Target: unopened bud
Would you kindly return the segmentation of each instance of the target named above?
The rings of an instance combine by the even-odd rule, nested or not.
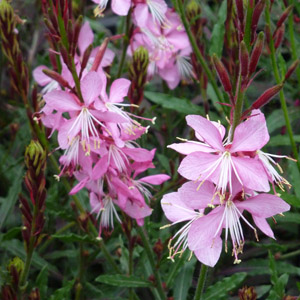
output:
[[[186,14],[189,21],[192,22],[192,21],[195,22],[195,18],[199,17],[199,16],[201,13],[201,8],[198,2],[199,1],[191,0],[190,0],[186,6]]]
[[[287,7],[281,16],[276,25],[277,25],[277,28],[280,28],[281,26],[285,21],[293,9],[293,7],[295,6],[291,5]]]
[[[293,63],[292,64],[289,68],[285,76],[285,80],[286,80],[291,76],[298,66],[300,62],[299,58],[298,60],[297,60]]]
[[[219,58],[218,58],[215,53],[212,58],[215,68],[218,74],[220,80],[224,88],[224,89],[227,93],[231,93],[232,91],[232,87],[228,73],[225,67]]]
[[[238,293],[239,297],[240,300],[255,300],[257,299],[257,295],[255,291],[254,287],[249,287],[245,286],[241,289],[240,289]]]
[[[252,17],[252,21],[251,26],[252,36],[254,36],[254,33],[256,30],[261,13],[262,13],[265,6],[266,0],[260,0],[256,5],[254,9]]]
[[[9,263],[8,265],[8,269],[9,271],[12,267],[16,269],[19,274],[21,274],[24,268],[24,263],[21,258],[17,257],[13,258]]]
[[[270,88],[261,95],[252,105],[252,109],[258,109],[265,105],[266,104],[282,89],[283,85],[283,83],[279,84]]]
[[[44,74],[58,82],[61,86],[68,88],[70,88],[70,87],[67,81],[58,73],[49,69],[44,69],[42,70]]]
[[[244,13],[243,0],[236,0],[235,3],[236,3],[237,15],[239,20],[241,24],[243,24],[244,18]]]
[[[275,40],[274,45],[274,46],[276,50],[281,44],[282,43],[285,31],[285,26],[283,23],[282,25],[277,31],[274,37],[274,42]]]
[[[102,44],[101,44],[97,53],[91,69],[90,71],[97,71],[100,64],[102,60],[108,44],[109,40],[108,38],[105,38]]]
[[[240,60],[241,72],[241,76],[244,78],[248,76],[249,57],[249,54],[246,45],[244,41],[242,41],[240,47]]]
[[[38,176],[41,170],[45,167],[46,159],[46,152],[42,147],[38,141],[36,141],[32,140],[29,145],[26,149],[25,154],[25,163],[28,169],[30,169],[34,168],[35,170],[35,175]]]
[[[264,33],[262,32],[261,31],[258,35],[256,42],[252,51],[252,52],[249,65],[249,76],[255,72],[259,59],[261,55],[264,43]]]
[[[86,68],[88,61],[90,57],[91,51],[92,53],[93,46],[92,44],[88,46],[85,51],[83,55],[82,63],[81,66],[81,70],[84,70]]]

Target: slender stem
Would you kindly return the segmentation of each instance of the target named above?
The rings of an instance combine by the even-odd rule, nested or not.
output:
[[[85,264],[84,259],[85,261],[84,254],[83,244],[81,241],[80,245],[79,254],[79,267],[78,272],[77,283],[75,287],[75,300],[80,300],[81,298],[83,287],[82,283],[84,271],[84,266]]]
[[[295,38],[294,31],[294,26],[293,13],[290,13],[288,21],[288,26],[290,39],[291,49],[293,61],[297,60],[298,58]],[[297,80],[298,78],[298,82],[300,85],[300,70],[299,65],[296,70]],[[294,0],[290,0],[290,4],[294,4]]]
[[[201,267],[198,281],[196,291],[194,298],[194,300],[201,300],[204,289],[208,267],[206,265],[202,264]]]
[[[153,254],[149,240],[146,236],[142,227],[137,226],[137,231],[139,234],[141,238],[147,255],[155,277],[156,283],[156,288],[160,297],[161,300],[165,300],[166,299],[166,295],[162,286],[162,282],[160,274],[156,266]]]
[[[181,18],[182,22],[184,26],[194,52],[196,56],[198,61],[201,65],[216,94],[219,102],[224,102],[223,97],[218,87],[213,74],[210,70],[201,52],[198,47],[194,37],[191,31],[190,26],[186,18],[183,5],[182,0],[177,0],[177,4],[178,12]]]
[[[298,152],[296,143],[295,142],[291,125],[289,118],[287,105],[286,102],[283,90],[281,90],[279,94],[282,109],[286,125],[286,128],[289,136],[292,149],[294,157],[297,161],[297,166],[300,173],[300,164]],[[269,45],[271,53],[270,57],[271,59],[274,74],[277,84],[281,83],[282,82],[279,71],[276,61],[276,52],[273,39],[271,33],[270,37],[270,41]],[[269,0],[268,0],[265,12],[265,16],[267,25],[271,30],[270,8],[270,4]]]
[[[117,75],[117,79],[118,78],[121,76],[125,60],[126,56],[127,49],[130,41],[129,30],[130,30],[131,18],[131,10],[130,10],[126,18],[126,21],[125,34],[123,38],[123,46],[121,59]]]
[[[280,256],[279,259],[281,260],[289,258],[300,255],[300,249],[299,249],[297,250],[296,250],[286,254]]]
[[[249,51],[250,51],[251,37],[251,30],[252,18],[254,7],[254,0],[248,0],[247,11],[246,17],[246,21],[244,37],[244,41],[248,50]]]
[[[25,266],[21,275],[19,283],[19,295],[21,296],[25,290],[26,288],[26,283],[30,268],[33,254],[34,250],[34,246],[35,244],[36,238],[34,235],[35,229],[36,231],[36,219],[39,211],[37,205],[38,204],[34,205],[34,209],[32,221],[31,228],[29,243],[28,247],[26,252],[27,252],[25,264]]]

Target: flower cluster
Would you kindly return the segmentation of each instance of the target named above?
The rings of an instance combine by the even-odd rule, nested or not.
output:
[[[226,130],[220,123],[214,122],[197,115],[190,115],[186,117],[187,123],[195,131],[195,135],[198,141],[182,140],[185,142],[172,144],[169,147],[186,156],[180,164],[178,171],[183,177],[189,180],[176,192],[165,195],[161,201],[162,207],[167,218],[175,224],[188,221],[173,237],[171,241],[176,238],[175,244],[170,247],[170,258],[173,259],[176,254],[181,253],[188,247],[202,263],[213,267],[217,262],[222,250],[221,232],[225,228],[225,249],[227,253],[227,241],[229,233],[232,241],[233,254],[235,258],[234,262],[239,264],[238,254],[242,253],[245,239],[243,233],[241,221],[247,224],[253,231],[258,241],[257,229],[243,215],[244,209],[250,213],[256,226],[267,236],[274,238],[273,233],[266,219],[289,210],[290,206],[277,196],[275,189],[276,184],[283,190],[283,185],[290,185],[277,171],[273,165],[277,165],[281,169],[273,158],[284,157],[266,153],[261,150],[269,140],[269,136],[264,115],[258,110],[253,110],[251,116],[236,127],[233,137],[231,130],[225,139]],[[273,187],[275,195],[267,194],[270,189],[270,182]]]
[[[123,103],[131,83],[129,80],[121,78],[113,81],[107,95],[107,76],[103,68],[111,63],[114,55],[108,48],[103,55],[101,62],[96,58],[99,52],[104,51],[101,46],[94,49],[89,48],[93,41],[93,34],[87,22],[82,27],[79,34],[78,43],[79,54],[75,56],[75,65],[80,87],[79,92],[73,75],[61,59],[62,69],[61,74],[48,70],[43,65],[34,70],[35,79],[44,87],[42,91],[45,104],[41,111],[41,118],[44,125],[52,130],[51,134],[57,129],[59,148],[65,151],[60,158],[61,171],[57,178],[63,175],[75,176],[79,183],[71,190],[70,194],[75,194],[84,187],[88,189],[90,196],[91,212],[96,213],[100,220],[100,235],[103,228],[113,228],[113,218],[121,222],[116,207],[120,208],[125,213],[136,220],[139,225],[143,225],[143,219],[150,215],[152,211],[145,199],[150,199],[151,195],[149,190],[151,184],[158,185],[170,178],[164,174],[140,177],[140,174],[150,168],[155,168],[152,162],[156,149],[149,151],[140,147],[135,140],[148,130],[135,119],[142,118],[125,111],[124,107],[131,105]],[[149,122],[155,120],[145,119]],[[89,52],[89,57],[85,54]]]

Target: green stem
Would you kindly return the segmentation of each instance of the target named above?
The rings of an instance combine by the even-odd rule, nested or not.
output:
[[[201,300],[204,288],[206,278],[208,267],[206,265],[202,264],[201,267],[198,281],[196,291],[194,298],[194,300]]]
[[[300,255],[300,248],[299,250],[295,250],[295,251],[282,255],[278,258],[281,260],[284,260],[292,257]]]
[[[296,43],[294,33],[294,26],[293,13],[290,13],[288,21],[288,26],[290,39],[291,49],[293,61],[297,60],[298,59],[296,47]],[[300,70],[299,65],[296,70],[297,80],[298,78],[298,82],[300,85]],[[292,0],[290,0],[290,4],[294,4],[294,1]]]
[[[162,282],[160,274],[156,266],[152,250],[148,237],[145,236],[144,229],[141,227],[137,226],[137,231],[140,236],[142,240],[143,244],[145,250],[151,266],[152,268],[153,273],[155,277],[156,283],[156,288],[158,293],[161,300],[165,300],[166,299],[166,295],[162,286]]]
[[[36,219],[39,211],[37,205],[35,205],[34,208],[33,216],[32,220],[30,236],[29,243],[27,250],[25,265],[25,266],[21,275],[19,283],[19,291],[20,299],[26,289],[26,284],[31,264],[36,238],[34,235],[36,227]]]
[[[181,0],[177,0],[177,4],[178,12],[180,16],[185,29],[190,41],[191,45],[199,63],[200,63],[208,79],[212,85],[213,89],[215,92],[217,96],[219,102],[224,102],[224,100],[222,95],[218,87],[213,74],[210,70],[201,52],[198,47],[194,37],[191,31],[190,26],[186,18],[182,1]]]
[[[130,10],[126,18],[125,36],[123,38],[123,46],[121,59],[117,75],[117,79],[118,78],[121,76],[125,60],[126,56],[127,49],[130,41],[129,33],[131,21],[131,10]]]
[[[82,283],[84,271],[84,263],[85,265],[83,251],[84,251],[83,247],[83,243],[81,241],[80,245],[79,254],[79,267],[78,272],[77,283],[75,287],[75,300],[80,300],[81,298],[83,287]]]
[[[246,21],[244,37],[244,41],[248,50],[249,51],[250,51],[251,37],[251,32],[252,18],[254,7],[254,0],[248,0],[247,11],[246,17]]]
[[[294,157],[297,161],[297,166],[300,173],[300,164],[298,152],[296,143],[295,142],[291,125],[289,118],[287,105],[286,102],[283,90],[281,90],[279,94],[281,106],[283,113],[286,125],[286,128],[289,136],[292,149]],[[271,34],[269,46],[270,47],[271,55],[270,54],[274,74],[277,84],[279,84],[282,82],[279,71],[276,61],[276,52],[273,39]],[[267,25],[271,30],[270,8],[270,4],[269,0],[268,0],[265,12],[265,16]]]

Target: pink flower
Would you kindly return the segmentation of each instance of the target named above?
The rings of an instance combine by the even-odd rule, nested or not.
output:
[[[127,15],[131,5],[131,0],[112,0],[111,3],[111,7],[114,13],[121,16],[125,16]],[[103,16],[103,12],[106,8],[108,1],[109,0],[91,0],[95,3],[98,4],[98,5],[94,11],[94,14],[97,16]]]
[[[268,236],[274,238],[274,235],[266,219],[289,210],[291,207],[280,198],[276,196],[268,194],[261,194],[254,196],[247,197],[240,189],[240,192],[221,200],[220,205],[206,215],[192,223],[188,236],[188,245],[191,251],[193,251],[198,259],[202,262],[212,267],[217,263],[222,249],[221,235],[223,227],[225,230],[225,250],[227,253],[227,242],[228,236],[230,233],[233,249],[233,255],[236,257],[234,263],[239,263],[238,254],[242,253],[243,247],[245,241],[241,224],[241,219],[251,228],[253,229],[257,238],[256,230],[246,219],[243,215],[243,211],[246,210],[251,214],[255,224],[260,230]],[[210,254],[206,254],[209,250]]]
[[[183,152],[188,154],[181,163],[178,172],[184,177],[190,180],[196,180],[202,182],[206,180],[213,181],[216,185],[216,190],[224,194],[228,189],[232,193],[232,180],[236,177],[241,185],[252,190],[265,192],[269,191],[268,177],[263,166],[259,160],[253,158],[252,153],[261,149],[269,141],[269,136],[263,114],[258,114],[250,117],[249,119],[238,125],[235,131],[233,141],[229,142],[227,137],[223,142],[223,135],[224,129],[218,130],[214,124],[208,120],[200,116],[192,115],[186,117],[188,125],[196,131],[196,136],[203,142],[193,143],[189,142],[178,146],[174,144],[170,147],[182,153]],[[188,148],[192,145],[191,149]]]

